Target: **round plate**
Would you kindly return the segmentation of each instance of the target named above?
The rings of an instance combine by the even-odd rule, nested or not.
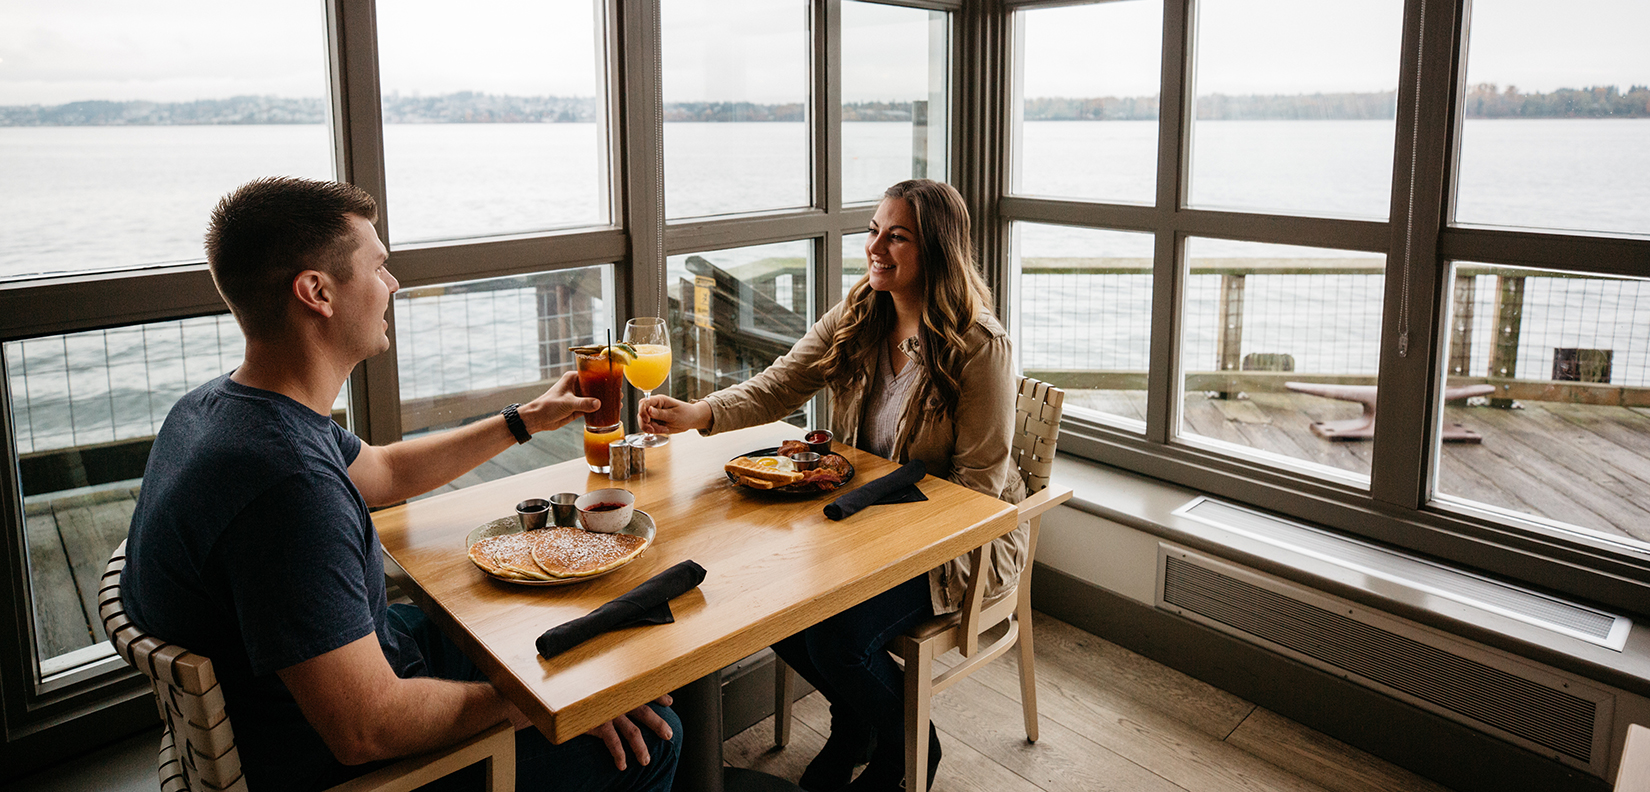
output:
[[[834,492],[835,490],[820,490],[817,484],[796,484],[764,490],[751,487],[740,483],[733,474],[724,472],[728,480],[736,486],[752,492],[795,494],[816,494],[822,492]],[[775,446],[755,450],[739,455],[739,457],[751,457],[776,456],[780,447]],[[851,481],[855,475],[856,471],[851,462],[848,462],[848,471],[842,482],[837,489]]]
[[[622,568],[645,554],[655,538],[656,528],[654,520],[647,512],[637,509],[630,523],[617,533],[643,537],[649,545],[624,563],[600,573],[578,577],[550,580],[526,580],[499,576],[485,573],[494,580],[528,586],[556,586],[573,584],[596,578]],[[513,515],[485,523],[472,530],[466,538],[466,550],[477,541],[495,536],[520,533],[521,527],[518,518]]]

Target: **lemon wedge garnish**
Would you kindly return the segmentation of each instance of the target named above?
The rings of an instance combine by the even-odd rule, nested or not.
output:
[[[634,362],[639,356],[637,350],[629,343],[622,342],[606,348],[615,361],[627,365]]]

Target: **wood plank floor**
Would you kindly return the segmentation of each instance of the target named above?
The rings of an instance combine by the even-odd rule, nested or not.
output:
[[[1650,409],[1531,401],[1511,410],[1480,406],[1446,406],[1444,421],[1461,424],[1483,436],[1481,444],[1444,443],[1438,472],[1438,491],[1444,495],[1557,520],[1608,534],[1650,542]],[[1373,462],[1372,441],[1330,441],[1311,434],[1310,423],[1355,418],[1361,413],[1361,405],[1297,393],[1261,393],[1230,401],[1193,394],[1183,404],[1183,432],[1368,476]],[[1146,394],[1135,391],[1070,391],[1068,403],[1143,422]]]
[[[934,786],[935,792],[1094,792],[1102,789],[1123,792],[1448,792],[1444,787],[1041,613],[1035,621],[1040,738],[1034,745],[1025,741],[1020,705],[1016,654],[1011,652],[935,698],[934,719],[941,733],[943,757]],[[795,781],[823,744],[829,725],[828,707],[817,692],[797,703],[790,744],[782,749],[773,748],[771,718],[726,741],[725,756],[728,764],[761,770]]]

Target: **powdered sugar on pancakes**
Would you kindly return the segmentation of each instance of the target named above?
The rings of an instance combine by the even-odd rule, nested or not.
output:
[[[555,527],[482,539],[470,546],[469,557],[482,570],[497,577],[514,580],[544,581],[593,576],[614,569],[639,555],[648,545],[647,539],[633,535],[596,533],[568,527]]]

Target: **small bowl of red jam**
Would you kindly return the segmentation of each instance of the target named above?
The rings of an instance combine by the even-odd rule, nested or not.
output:
[[[832,445],[833,435],[830,431],[821,429],[814,429],[805,434],[803,441],[808,444],[810,451],[822,455],[832,452]]]
[[[574,503],[580,523],[585,530],[604,533],[616,533],[626,527],[634,517],[635,494],[623,489],[609,488],[590,491],[578,497]]]

